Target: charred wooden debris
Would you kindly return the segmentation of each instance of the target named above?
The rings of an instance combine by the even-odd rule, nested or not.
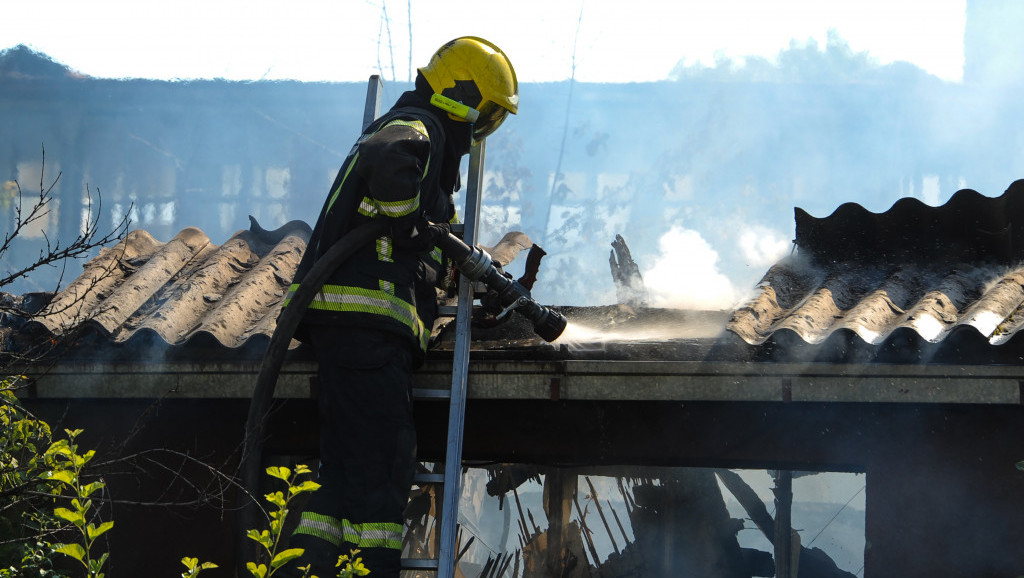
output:
[[[514,577],[611,578],[646,576],[700,576],[706,578],[741,578],[782,575],[805,578],[853,578],[853,574],[840,570],[824,551],[799,545],[799,535],[788,526],[786,472],[776,472],[776,517],[738,473],[723,469],[677,468],[647,469],[645,478],[626,475],[625,468],[555,468],[512,464],[489,466],[487,493],[500,499],[501,509],[510,508],[505,519],[514,519],[517,547],[489,556],[482,565],[466,565],[455,575],[484,578]],[[406,519],[411,521],[406,544],[408,555],[426,557],[433,553],[432,539],[439,496],[426,486],[411,500]],[[739,501],[747,517],[774,547],[773,552],[741,547],[737,533],[745,527],[744,520],[731,517],[726,507],[723,486]],[[529,481],[543,486],[543,514],[534,512],[521,500],[520,488]],[[460,535],[460,557],[468,551],[475,538],[464,527]],[[610,543],[612,553],[602,556],[600,550],[607,552]],[[606,482],[598,485],[593,481],[599,477]]]

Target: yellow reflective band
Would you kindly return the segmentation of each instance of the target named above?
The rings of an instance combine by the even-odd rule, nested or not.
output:
[[[304,511],[301,515],[299,523],[293,534],[304,534],[314,536],[339,547],[343,541],[355,544],[359,543],[359,533],[353,525],[346,520],[339,520],[330,516],[323,515],[308,511]]]
[[[417,191],[416,197],[400,201],[384,201],[376,200],[376,206],[379,211],[386,216],[394,218],[404,216],[414,212],[420,207],[420,199]]]
[[[299,290],[300,284],[292,284],[289,288],[284,300],[283,299],[282,307],[287,307],[297,291]]]
[[[394,262],[393,255],[393,248],[390,236],[383,236],[376,239],[376,244],[378,260],[382,262],[392,263]]]
[[[301,515],[299,523],[293,534],[304,534],[314,536],[330,543],[337,547],[344,542],[352,544],[359,548],[387,548],[401,550],[403,525],[394,523],[371,523],[355,524],[346,519],[339,520],[333,517],[312,512],[304,511]]]
[[[357,210],[359,214],[369,217],[374,218],[378,215],[378,210],[375,201],[368,197],[363,197]]]
[[[328,204],[327,209],[328,213],[330,211],[338,197],[344,184],[355,165],[360,153],[356,152],[352,157],[350,162],[346,168],[343,178],[336,189],[332,193],[331,198]]]
[[[366,197],[363,198],[358,208],[358,212],[362,215],[367,216],[372,218],[382,214],[388,217],[397,218],[413,213],[419,208],[419,193],[411,199],[400,201],[382,201]]]
[[[340,312],[351,312],[375,314],[393,319],[408,327],[420,343],[424,350],[429,340],[429,333],[412,304],[406,302],[396,296],[383,291],[350,286],[324,285],[309,306],[312,309]]]
[[[404,126],[412,128],[424,136],[429,138],[429,135],[423,122],[418,120],[410,121],[400,119],[396,119],[389,122],[382,127],[383,128],[394,126]]]
[[[312,309],[339,312],[349,312],[375,314],[396,320],[409,328],[420,345],[421,349],[425,351],[429,343],[430,334],[413,305],[394,295],[394,283],[381,281],[380,290],[373,290],[356,287],[332,285],[324,285],[308,307]],[[281,307],[287,307],[300,285],[292,284]]]
[[[402,532],[403,528],[401,524],[389,523],[366,523],[355,526],[360,528],[360,536],[358,546],[361,548],[387,548],[400,550],[402,547]]]

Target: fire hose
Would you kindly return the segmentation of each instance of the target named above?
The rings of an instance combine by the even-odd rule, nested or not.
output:
[[[253,557],[246,553],[253,542],[244,537],[246,531],[257,527],[256,511],[263,443],[263,425],[273,399],[276,384],[288,347],[305,311],[330,275],[360,248],[388,231],[388,224],[381,219],[357,227],[340,239],[314,263],[278,319],[258,374],[248,412],[240,466],[240,474],[245,492],[240,498],[236,552],[239,565]],[[558,338],[568,323],[563,315],[537,303],[526,288],[506,276],[495,266],[487,252],[477,247],[471,247],[450,233],[437,238],[437,246],[454,261],[462,274],[471,282],[480,281],[490,290],[503,310],[499,318],[514,310],[530,320],[537,335],[549,342]]]
[[[478,247],[471,247],[450,233],[436,239],[437,246],[456,263],[460,272],[469,280],[481,282],[491,291],[499,306],[503,308],[498,317],[503,317],[512,311],[516,311],[532,322],[535,333],[549,343],[556,340],[566,328],[567,320],[563,315],[537,303],[526,288],[503,274],[493,263],[489,254]]]

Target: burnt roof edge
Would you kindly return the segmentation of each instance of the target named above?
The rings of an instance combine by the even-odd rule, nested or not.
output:
[[[931,207],[914,198],[902,198],[884,213],[873,213],[857,203],[845,203],[827,217],[817,218],[797,206],[794,210],[796,229],[796,243],[801,253],[808,255],[819,264],[839,264],[845,262],[963,262],[1012,264],[1024,259],[1024,178],[1013,182],[1000,197],[987,197],[972,189],[959,189],[943,206]]]

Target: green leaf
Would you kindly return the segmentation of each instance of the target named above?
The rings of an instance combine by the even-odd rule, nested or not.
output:
[[[105,487],[105,483],[99,481],[93,482],[84,486],[82,486],[79,492],[80,497],[87,497],[96,491]]]
[[[98,559],[94,559],[90,560],[89,564],[89,568],[93,575],[100,576],[99,572],[107,560],[108,554],[104,553],[102,557]]]
[[[51,459],[57,456],[68,458],[73,454],[68,446],[67,440],[59,440],[52,443],[45,453],[45,457],[51,458]]]
[[[291,470],[286,467],[273,467],[273,466],[266,469],[267,474],[271,476],[282,480],[287,482],[291,476]]]
[[[64,544],[54,549],[55,552],[69,556],[83,562],[86,554],[86,553],[83,547],[78,544]]]
[[[79,511],[75,511],[62,507],[54,508],[54,515],[79,527],[83,526],[85,522],[85,517],[83,513]]]
[[[285,507],[286,503],[282,492],[278,491],[273,493],[267,494],[265,495],[265,499],[270,503],[280,508]]]
[[[272,547],[272,543],[269,532],[266,530],[259,532],[251,528],[247,533],[247,537],[261,544],[269,551]]]
[[[275,556],[271,562],[271,568],[275,570],[288,562],[298,558],[304,553],[304,549],[300,548],[292,548],[280,552]]]
[[[108,531],[113,527],[114,523],[113,521],[102,522],[98,528],[92,524],[89,524],[87,528],[87,535],[89,540],[93,540],[104,533]]]
[[[252,562],[248,562],[246,566],[248,570],[254,577],[259,578],[264,578],[266,574],[267,570],[266,565],[262,564],[258,566]]]
[[[295,466],[295,475],[307,474],[312,473],[310,469],[307,465],[303,464],[299,464]]]
[[[181,574],[182,578],[193,578],[198,575],[201,571],[211,569],[218,568],[217,564],[210,562],[204,562],[200,565],[198,558],[185,557],[181,561],[182,564],[186,566],[187,572]]]
[[[72,462],[75,468],[80,469],[89,461],[93,458],[95,454],[95,450],[90,450],[83,455],[71,454]]]
[[[68,485],[73,485],[76,476],[75,473],[69,470],[57,470],[46,472],[43,477],[46,479],[58,481]]]
[[[294,496],[295,495],[300,493],[309,492],[315,491],[321,487],[321,485],[315,482],[310,480],[306,480],[300,484],[293,486],[289,488],[290,495]]]
[[[84,504],[78,499],[76,498],[71,501],[72,506],[79,512],[84,514],[86,512],[90,509],[92,504],[91,500],[87,500]]]

